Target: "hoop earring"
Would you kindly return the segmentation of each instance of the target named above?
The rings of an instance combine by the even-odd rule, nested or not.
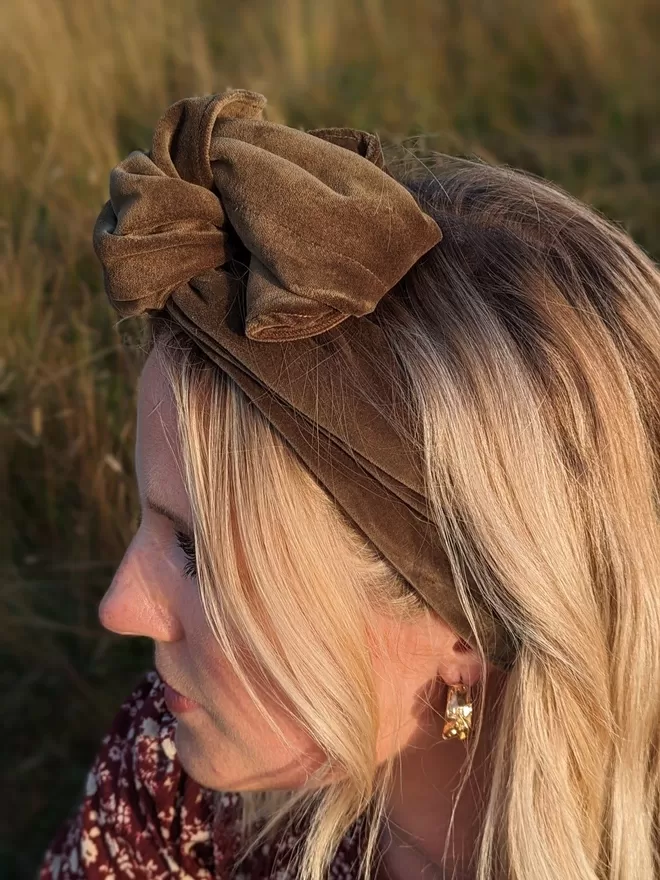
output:
[[[471,730],[472,720],[472,700],[470,687],[462,683],[449,685],[448,688],[445,717],[445,722],[442,733],[442,740],[448,740],[455,739],[466,740]]]

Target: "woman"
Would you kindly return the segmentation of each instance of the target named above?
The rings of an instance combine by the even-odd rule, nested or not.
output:
[[[135,463],[143,518],[98,612],[108,630],[155,640],[155,666],[121,708],[90,773],[81,805],[50,845],[40,877],[321,877],[651,880],[659,875],[660,615],[660,273],[623,231],[558,188],[527,173],[436,154],[429,164],[386,166],[377,137],[351,129],[296,130],[263,120],[264,96],[228,88],[224,94],[179,101],[159,120],[150,153],[134,152],[111,173],[110,194],[93,231],[108,296],[121,315],[147,315],[149,350],[139,383]]]

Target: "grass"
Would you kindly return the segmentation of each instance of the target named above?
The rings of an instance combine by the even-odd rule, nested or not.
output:
[[[101,629],[95,611],[136,525],[137,501],[133,467],[135,383],[140,367],[139,322],[118,322],[103,293],[100,268],[91,248],[91,229],[107,193],[108,171],[132,149],[148,149],[154,123],[171,103],[185,96],[223,91],[228,85],[261,91],[268,97],[268,119],[298,127],[351,126],[379,132],[382,139],[421,151],[437,150],[521,166],[556,181],[621,224],[656,258],[660,253],[660,52],[660,11],[655,0],[497,0],[361,0],[242,0],[147,0],[137,5],[127,0],[12,0],[0,7],[0,170],[3,196],[0,205],[0,484],[9,490],[1,496],[0,654],[5,736],[0,768],[7,781],[0,820],[0,876],[31,877],[55,828],[75,806],[95,750],[116,709],[151,660],[151,645],[141,639],[120,639]]]

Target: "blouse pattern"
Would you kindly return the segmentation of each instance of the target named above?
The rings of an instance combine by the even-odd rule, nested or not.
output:
[[[173,743],[177,719],[170,713],[164,699],[164,683],[155,670],[147,673],[122,705],[101,745],[86,779],[80,804],[57,831],[44,855],[37,880],[251,880],[295,880],[288,865],[293,847],[299,846],[302,831],[279,836],[273,843],[266,843],[244,861],[237,873],[232,871],[239,846],[240,792],[222,792],[214,803],[215,792],[196,783],[183,769]],[[337,850],[328,874],[332,880],[356,880],[358,871],[360,819],[348,831]]]

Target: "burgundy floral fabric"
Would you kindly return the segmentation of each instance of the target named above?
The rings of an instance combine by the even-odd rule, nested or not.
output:
[[[147,673],[118,712],[108,734],[104,738],[86,780],[83,797],[76,811],[60,827],[44,855],[37,880],[169,880],[174,877],[195,880],[294,880],[287,867],[292,848],[300,842],[294,833],[262,847],[232,875],[231,871],[239,843],[237,828],[241,793],[223,792],[214,804],[216,793],[199,785],[187,775],[178,759],[174,742],[176,720],[164,702],[163,683],[156,671]],[[357,877],[359,821],[347,833],[336,853],[329,873],[332,880],[353,880]]]

